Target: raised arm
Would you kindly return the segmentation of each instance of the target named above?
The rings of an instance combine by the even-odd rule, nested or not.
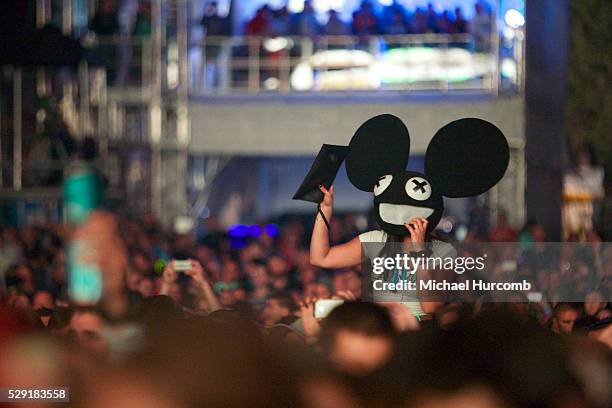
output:
[[[406,243],[411,244],[406,249],[410,251],[422,251],[426,249],[425,244],[425,237],[429,220],[425,218],[414,218],[403,225],[409,230],[410,235]],[[429,300],[428,293],[425,291],[417,290],[419,298],[425,300],[419,300],[421,308],[426,314],[432,314],[440,307],[445,303],[437,299],[437,295],[433,297],[433,300]],[[423,280],[428,280],[434,278],[442,280],[440,274],[446,272],[444,271],[428,270],[422,267],[417,270],[417,277],[418,281]]]
[[[204,270],[199,262],[192,259],[190,259],[193,268],[184,273],[192,277],[194,282],[201,288],[203,296],[204,296],[209,306],[210,312],[221,309],[222,307],[215,294],[208,280],[206,279]]]
[[[313,266],[331,269],[349,267],[357,265],[361,262],[361,244],[357,237],[346,243],[331,247],[329,241],[329,233],[328,228],[320,213],[317,213],[312,235],[310,249],[310,261]],[[324,194],[324,198],[320,205],[320,208],[328,222],[331,222],[333,202],[333,186],[328,190],[323,186],[319,187]]]

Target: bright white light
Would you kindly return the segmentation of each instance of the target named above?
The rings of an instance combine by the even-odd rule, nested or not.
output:
[[[393,0],[378,0],[379,3],[384,6],[388,6],[392,4]]]
[[[501,72],[504,77],[508,78],[514,83],[516,82],[517,74],[517,65],[515,61],[509,58],[504,58],[501,65]]]
[[[267,90],[276,90],[279,88],[280,82],[278,79],[279,78],[271,77],[264,81],[264,88]]]
[[[437,227],[446,233],[450,233],[452,231],[453,227],[453,223],[447,218],[443,218]]]
[[[313,7],[317,13],[322,14],[327,13],[331,9],[337,10],[341,10],[344,5],[345,1],[343,0],[314,0],[312,3]]]
[[[277,52],[286,48],[288,48],[289,44],[289,39],[285,37],[278,37],[274,38],[269,38],[264,41],[263,46],[265,50],[272,53]]]
[[[304,4],[304,0],[289,0],[288,5],[288,11],[292,13],[298,13],[302,11],[303,9]]]
[[[308,62],[302,62],[296,67],[291,75],[290,81],[293,89],[300,91],[306,91],[311,89],[314,85],[314,73],[312,68]]]
[[[176,233],[181,235],[186,234],[192,231],[195,225],[193,218],[186,216],[177,216],[174,220],[174,230]]]
[[[179,69],[178,65],[176,61],[172,61],[168,63],[167,68],[167,80],[168,86],[172,89],[176,88],[178,84],[179,76]]]
[[[510,40],[514,39],[515,35],[515,30],[509,27],[505,27],[503,30],[503,35],[505,39]]]
[[[514,9],[510,9],[506,11],[504,18],[505,23],[509,26],[516,29],[517,28],[522,27],[525,23],[525,18],[518,10]]]

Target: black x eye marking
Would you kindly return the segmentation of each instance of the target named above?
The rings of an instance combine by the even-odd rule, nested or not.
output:
[[[417,180],[412,180],[412,181],[414,184],[413,191],[419,191],[422,193],[426,193],[426,188],[424,188],[428,185],[427,181],[424,181],[420,182]]]

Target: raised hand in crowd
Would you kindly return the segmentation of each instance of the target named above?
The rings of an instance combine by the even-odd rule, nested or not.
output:
[[[309,341],[316,338],[320,331],[320,321],[315,317],[314,312],[315,305],[317,298],[305,298],[300,304],[300,309],[304,331],[306,336]]]
[[[221,309],[221,305],[213,291],[212,287],[207,279],[206,280],[205,272],[201,264],[197,260],[190,259],[192,267],[191,269],[185,271],[185,274],[192,277],[194,283],[198,285],[207,301],[211,312],[216,310]]]
[[[128,302],[125,290],[126,275],[128,270],[128,260],[126,248],[120,236],[117,219],[114,214],[101,210],[93,210],[87,220],[76,228],[72,236],[73,242],[79,242],[80,248],[83,248],[81,256],[83,262],[97,265],[101,273],[102,287],[101,305],[109,315],[120,316],[127,312]]]

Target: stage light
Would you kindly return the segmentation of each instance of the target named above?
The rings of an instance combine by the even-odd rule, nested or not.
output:
[[[525,23],[525,17],[518,10],[514,9],[510,9],[505,12],[504,20],[507,25],[515,29],[522,27]]]
[[[453,228],[453,224],[451,220],[447,218],[443,218],[437,227],[446,233],[450,233],[451,232]]]
[[[468,230],[467,226],[463,225],[459,225],[456,229],[455,236],[458,242],[463,242],[466,238],[468,234]]]
[[[312,3],[314,9],[316,13],[322,14],[327,13],[330,9],[339,10],[344,6],[345,0],[314,0]]]
[[[237,224],[231,226],[228,231],[228,235],[232,237],[247,237],[249,234],[249,228],[247,225],[241,224]]]
[[[288,5],[288,11],[292,13],[298,13],[302,11],[304,6],[304,0],[289,0]]]
[[[263,231],[262,227],[260,225],[256,224],[249,226],[249,235],[253,237],[257,237],[261,235]]]
[[[193,229],[195,224],[193,218],[186,216],[179,216],[174,219],[174,230],[176,233],[181,235],[190,233]]]
[[[513,83],[516,82],[517,74],[517,65],[515,61],[510,58],[503,58],[501,66],[501,70],[502,76],[507,77],[505,78],[510,78]]]
[[[278,226],[275,224],[267,224],[265,227],[265,231],[267,235],[271,237],[275,237],[279,235],[280,231]]]

